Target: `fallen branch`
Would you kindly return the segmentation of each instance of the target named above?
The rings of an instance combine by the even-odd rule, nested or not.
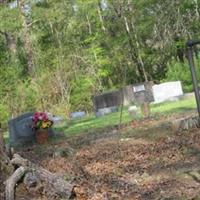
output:
[[[15,187],[18,181],[22,179],[22,178],[25,174],[26,172],[26,168],[22,166],[18,168],[6,182],[6,200],[13,200],[16,198],[14,197],[15,191]]]
[[[57,176],[59,175],[54,174],[43,168],[36,165],[28,160],[23,158],[19,155],[18,154],[14,154],[13,158],[11,161],[12,164],[16,166],[21,167],[27,168],[28,171],[34,171],[34,172],[41,181],[44,182],[48,189],[49,187],[53,192],[61,197],[65,198],[69,198],[75,194],[74,191],[74,189],[75,185],[71,184],[63,179],[64,178]]]

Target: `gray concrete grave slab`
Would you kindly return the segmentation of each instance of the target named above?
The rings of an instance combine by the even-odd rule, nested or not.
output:
[[[32,122],[32,117],[34,113],[32,112],[27,112],[29,113],[25,113],[15,118],[11,119],[8,121],[9,135],[9,141],[10,145],[14,147],[18,146],[22,146],[28,143],[34,143],[35,141],[35,131],[33,130],[31,126]],[[50,127],[49,131],[48,131],[50,136],[54,135],[53,134],[53,131]]]

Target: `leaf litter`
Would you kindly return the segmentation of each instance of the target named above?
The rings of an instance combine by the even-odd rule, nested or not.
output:
[[[28,150],[23,150],[22,155],[49,170],[62,176],[68,180],[76,184],[76,200],[120,200],[177,199],[200,199],[200,129],[194,129],[180,134],[174,133],[156,126],[156,129],[154,121],[152,127],[143,128],[144,122],[141,127],[126,127],[122,130],[115,131],[110,138],[109,133],[95,139],[92,136],[92,141],[88,143],[88,136],[84,135],[87,142],[84,145],[84,137],[80,135],[82,143],[77,146],[78,137],[73,138],[60,141],[52,142],[41,148],[40,156],[36,145]],[[59,149],[68,147],[73,148],[73,153],[58,155],[54,153]],[[34,199],[46,199],[41,195]],[[20,195],[20,191],[18,191],[18,198]]]

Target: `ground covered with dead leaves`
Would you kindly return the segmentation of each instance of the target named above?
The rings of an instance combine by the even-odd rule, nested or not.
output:
[[[200,130],[195,129],[188,132],[176,133],[161,126],[155,126],[154,120],[153,123],[143,122],[141,126],[132,126],[126,127],[120,130],[114,130],[106,132],[79,136],[72,138],[67,138],[51,142],[42,146],[35,145],[22,151],[21,155],[42,166],[49,170],[62,176],[66,179],[76,184],[76,200],[145,200],[172,199],[176,200],[193,199],[200,199]],[[45,192],[30,194],[22,185],[17,188],[17,200],[28,199],[46,199],[51,200],[45,196]]]

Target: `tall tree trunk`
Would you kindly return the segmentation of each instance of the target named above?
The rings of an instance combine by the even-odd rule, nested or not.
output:
[[[137,52],[138,56],[138,61],[140,64],[141,70],[142,70],[145,81],[146,83],[148,81],[147,72],[146,72],[143,60],[140,54],[140,45],[138,41],[137,33],[135,31],[134,34],[136,45],[137,50],[138,54]],[[131,24],[132,26],[133,31],[135,28],[134,23],[133,25],[133,21]]]
[[[143,72],[143,75],[146,83],[148,80],[147,73],[145,69],[144,63],[139,51],[140,47],[137,36],[136,32],[134,35],[136,40],[136,45],[138,52],[138,60],[140,64],[142,72]]]
[[[27,18],[25,11],[25,7],[24,9],[25,4],[24,0],[18,0],[18,5],[20,10],[23,26],[24,47],[26,51],[27,57],[27,71],[30,76],[34,76],[34,70],[35,72],[34,68],[33,55],[33,51],[31,46],[30,35],[29,37],[30,32]]]
[[[105,33],[106,29],[107,28],[105,28],[103,19],[102,12],[101,4],[99,1],[98,4],[97,8],[99,17],[101,24],[102,29]]]
[[[9,161],[9,159],[5,152],[6,151],[5,149],[5,145],[3,136],[3,132],[0,126],[0,199],[4,199],[2,195],[2,192],[6,191],[5,190],[4,183],[9,176],[13,173],[13,168]]]
[[[88,15],[86,15],[87,22],[88,26],[88,31],[90,35],[92,34],[92,30],[90,21]]]
[[[196,15],[197,20],[199,20],[200,16],[199,11],[199,7],[198,0],[194,0],[195,5],[195,9]]]
[[[5,32],[0,30],[0,34],[4,36],[6,41],[8,50],[10,51],[11,55],[15,55],[16,53],[16,40],[14,36],[11,32]]]
[[[129,39],[129,43],[131,51],[131,56],[132,60],[136,63],[138,71],[138,75],[144,78],[144,79],[147,83],[148,80],[144,65],[143,61],[138,51],[139,51],[139,44],[137,40],[136,34],[134,34],[136,41],[136,47],[134,44],[132,40],[131,34],[130,32],[130,28],[128,24],[127,18],[125,17],[124,16],[124,21],[126,29],[126,32]]]
[[[7,44],[7,46],[11,54],[11,57],[14,57],[16,54],[16,47],[17,49],[16,44],[16,40],[13,34],[8,32],[6,32],[5,35],[6,40]]]

